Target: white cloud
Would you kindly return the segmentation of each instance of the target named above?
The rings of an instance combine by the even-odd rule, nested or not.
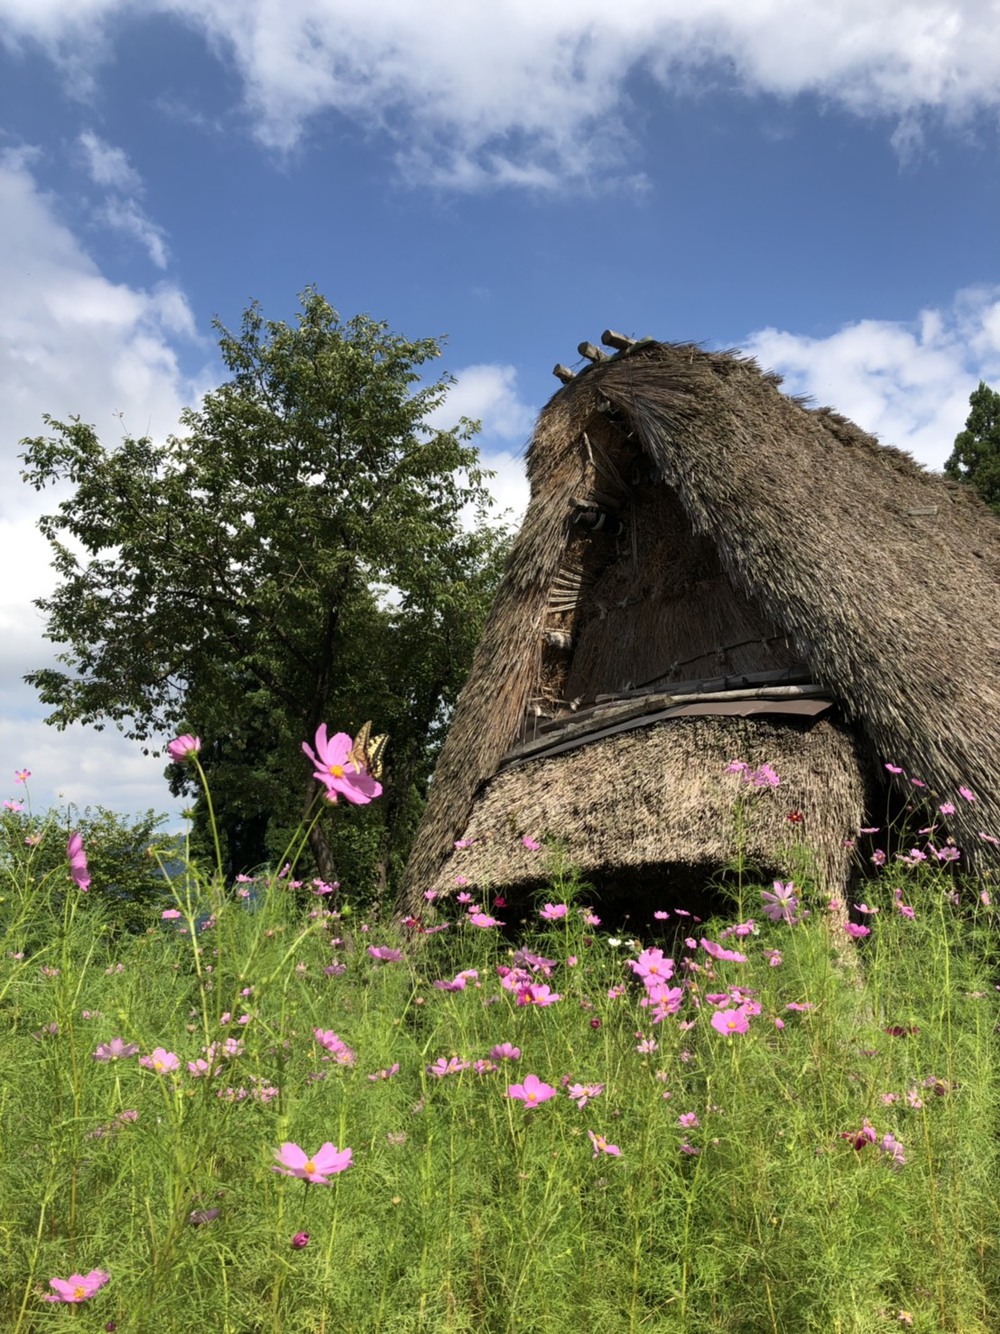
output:
[[[496,438],[526,443],[537,411],[518,398],[515,369],[512,365],[483,364],[468,366],[454,373],[455,383],[450,389],[444,402],[428,419],[429,424],[439,429],[454,425],[460,417],[481,421],[484,439]]]
[[[622,185],[624,148],[631,142],[628,79],[650,73],[668,92],[692,95],[713,84],[786,98],[809,93],[860,115],[891,118],[888,128],[901,155],[918,151],[923,121],[930,115],[954,121],[1000,106],[1000,25],[994,0],[904,0],[892,5],[861,0],[661,0],[612,7],[604,0],[497,0],[489,6],[475,0],[383,0],[377,5],[344,0],[146,0],[142,7],[126,0],[0,0],[0,17],[10,41],[30,35],[85,79],[117,23],[159,11],[202,31],[213,47],[233,61],[243,80],[244,96],[260,141],[281,151],[294,148],[311,116],[333,110],[394,141],[403,172],[458,190],[501,184],[546,189],[565,183],[592,184],[610,174]]]
[[[960,292],[947,310],[925,310],[910,324],[867,319],[852,323],[827,338],[812,338],[770,328],[753,333],[742,345],[764,365],[783,374],[785,392],[807,394],[818,404],[829,404],[887,443],[906,450],[926,466],[940,470],[952,449],[955,436],[964,426],[969,410],[969,396],[980,380],[1000,384],[1000,288],[976,288]]]
[[[125,810],[172,805],[161,775],[163,761],[143,758],[140,749],[111,730],[99,734],[87,728],[60,734],[42,724],[45,711],[21,679],[25,672],[51,663],[54,647],[42,639],[42,620],[30,602],[52,589],[49,548],[34,527],[39,514],[54,507],[62,494],[57,490],[37,495],[20,481],[20,439],[45,433],[43,412],[65,421],[74,414],[95,425],[102,440],[113,442],[126,430],[160,437],[177,428],[180,409],[196,395],[179,367],[176,342],[195,338],[195,321],[182,291],[166,283],[149,292],[108,281],[57,216],[58,202],[41,193],[31,173],[34,152],[25,150],[0,156],[0,390],[4,410],[0,454],[0,592],[0,627],[4,648],[3,690],[0,694],[0,788],[5,770],[26,765],[35,772],[35,801],[44,807],[61,787],[74,802],[113,805]]]
[[[105,200],[96,210],[98,220],[108,227],[138,241],[156,267],[162,269],[166,268],[168,255],[164,231],[148,217],[140,202],[144,189],[141,176],[130,163],[124,150],[107,143],[91,131],[84,131],[79,137],[89,175],[94,184],[108,191]]]

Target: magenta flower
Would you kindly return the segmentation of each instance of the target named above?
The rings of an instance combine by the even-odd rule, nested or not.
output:
[[[491,1050],[490,1055],[494,1060],[516,1060],[520,1059],[521,1053],[519,1048],[508,1042],[504,1042],[494,1046]]]
[[[167,744],[167,751],[174,763],[185,763],[201,750],[201,739],[190,734],[183,734]]]
[[[959,795],[966,801],[971,803],[976,801],[975,794],[967,787],[961,785],[958,789]]]
[[[844,925],[844,931],[850,936],[855,939],[860,939],[869,935],[871,930],[867,927],[859,924],[849,922]]]
[[[91,881],[88,870],[86,857],[81,836],[77,831],[68,836],[67,851],[70,874],[81,891],[86,892],[89,888]]]
[[[403,955],[402,951],[388,947],[382,946],[369,946],[367,953],[374,959],[386,962],[398,962],[403,959]]]
[[[745,1010],[741,1007],[714,1012],[711,1018],[711,1026],[724,1036],[731,1036],[735,1034],[745,1034],[749,1027],[749,1020]]]
[[[140,1058],[140,1065],[157,1073],[162,1074],[173,1072],[179,1069],[180,1065],[179,1057],[174,1053],[166,1051],[163,1047],[157,1047],[151,1054]]]
[[[507,1095],[509,1099],[522,1101],[528,1109],[532,1109],[547,1101],[556,1095],[557,1089],[541,1081],[537,1075],[530,1074],[525,1077],[523,1084],[513,1084],[507,1087]]]
[[[628,961],[630,966],[648,988],[652,983],[664,983],[673,976],[674,966],[672,959],[664,957],[663,951],[658,948],[648,948],[640,953],[637,959]]]
[[[588,1136],[592,1144],[594,1150],[593,1155],[595,1159],[599,1157],[601,1153],[614,1157],[621,1157],[621,1152],[618,1146],[608,1143],[606,1138],[592,1131],[588,1130]]]
[[[301,1178],[314,1184],[329,1184],[328,1178],[343,1171],[352,1166],[352,1149],[338,1150],[331,1142],[325,1142],[311,1159],[296,1143],[287,1142],[274,1152],[279,1164],[272,1169],[282,1174]]]
[[[865,1117],[860,1131],[841,1132],[840,1137],[850,1142],[855,1150],[859,1152],[868,1144],[876,1143],[877,1133]]]
[[[290,1242],[291,1247],[295,1249],[302,1249],[309,1245],[310,1236],[308,1232],[301,1231],[294,1234]]]
[[[335,802],[338,795],[343,795],[351,804],[365,805],[382,794],[382,785],[365,770],[349,759],[353,746],[353,740],[347,733],[338,733],[328,740],[325,722],[318,729],[315,736],[315,752],[306,742],[302,742],[302,749],[315,766],[314,777],[326,785],[328,799]]]
[[[521,841],[523,846],[530,851],[537,851],[541,849],[541,843],[529,836],[524,836]]]
[[[568,907],[564,904],[556,904],[546,903],[543,908],[539,913],[540,919],[550,922],[554,922],[562,919],[566,917],[568,912]]]
[[[130,1057],[136,1054],[138,1050],[138,1046],[134,1044],[128,1044],[120,1037],[115,1037],[110,1043],[100,1044],[93,1054],[93,1059],[104,1062]]]
[[[50,1285],[55,1289],[56,1295],[46,1295],[45,1300],[52,1302],[79,1303],[89,1299],[110,1280],[110,1275],[105,1271],[94,1269],[86,1275],[73,1274],[66,1280],[51,1278]]]
[[[692,1129],[700,1126],[700,1122],[697,1114],[693,1112],[689,1112],[679,1116],[677,1122],[678,1126],[684,1129]]]

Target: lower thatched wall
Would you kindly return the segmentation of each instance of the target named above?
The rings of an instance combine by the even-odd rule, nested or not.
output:
[[[603,880],[622,882],[622,875],[683,866],[707,883],[742,852],[746,861],[792,878],[803,874],[803,845],[813,853],[812,873],[819,888],[833,893],[846,885],[851,852],[846,843],[864,822],[867,788],[865,763],[851,730],[829,721],[774,721],[757,718],[709,717],[681,719],[606,739],[561,756],[518,765],[490,781],[480,793],[462,839],[473,843],[450,854],[433,888],[445,894],[468,880],[470,886],[516,893],[538,884],[543,872],[539,854],[523,846],[522,837],[555,841],[565,849],[569,861],[600,889]],[[779,787],[755,789],[724,769],[734,759],[747,761],[752,768],[769,763],[782,779]],[[801,823],[788,820],[791,811],[802,813]]]

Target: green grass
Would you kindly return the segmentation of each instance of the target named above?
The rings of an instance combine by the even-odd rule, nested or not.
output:
[[[145,935],[118,937],[105,929],[100,900],[9,866],[0,919],[0,1328],[13,1334],[60,1329],[139,1331],[529,1331],[851,1332],[911,1329],[985,1334],[1000,1327],[997,1182],[998,996],[994,972],[995,918],[970,881],[956,907],[953,875],[898,870],[870,891],[872,935],[858,947],[839,935],[820,901],[800,925],[773,924],[756,908],[757,933],[723,941],[748,957],[691,974],[680,1012],[655,1025],[628,960],[652,940],[619,943],[583,924],[573,888],[557,884],[546,898],[571,901],[568,916],[523,942],[556,962],[549,984],[562,998],[552,1006],[518,1005],[496,973],[514,960],[497,932],[469,927],[456,903],[429,909],[425,921],[452,921],[446,933],[407,938],[402,962],[377,963],[367,945],[402,945],[388,926],[326,916],[320,899],[303,902],[279,880],[263,884],[256,908],[209,887],[216,924],[193,937],[164,922]],[[324,1185],[308,1185],[271,1170],[282,1142],[352,1148],[354,1165]],[[746,987],[760,1007],[746,1034],[726,1037],[711,1028],[709,995]],[[92,1053],[114,1037],[181,1057],[177,1075],[143,1070],[138,1055],[102,1064]],[[111,1281],[80,1306],[44,1302],[49,1278],[106,1269]],[[436,1078],[426,1068],[441,1057],[475,1062],[504,1040],[520,1047],[521,1060]],[[191,1079],[185,1064],[230,1035],[243,1045],[213,1079]],[[532,1072],[559,1092],[532,1111],[504,1095]],[[904,1144],[906,1164],[896,1169],[877,1143],[852,1146],[865,1121]],[[353,1066],[324,1059],[312,1031],[333,1029],[357,1056]],[[603,1083],[603,1092],[579,1109],[563,1082]],[[479,971],[461,992],[434,989],[462,969]],[[916,912],[911,922],[892,910],[896,885]],[[621,1150],[594,1158],[590,1130]],[[184,889],[188,931],[201,907]],[[726,922],[690,928],[717,941]],[[215,1219],[194,1226],[191,1212],[215,1209]],[[305,1249],[290,1246],[296,1232],[310,1233]],[[393,1078],[368,1077],[399,1062]]]

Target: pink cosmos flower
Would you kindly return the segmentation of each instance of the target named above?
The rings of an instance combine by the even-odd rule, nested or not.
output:
[[[591,1099],[601,1095],[604,1090],[604,1084],[586,1084],[576,1083],[570,1085],[566,1090],[569,1097],[576,1102],[578,1108],[583,1109]]]
[[[135,1055],[138,1050],[138,1046],[134,1044],[128,1044],[120,1037],[115,1037],[110,1043],[100,1044],[93,1054],[93,1059],[104,1062],[125,1058]]]
[[[735,1034],[745,1034],[749,1027],[749,1021],[745,1011],[742,1007],[714,1012],[711,1018],[711,1026],[724,1036],[731,1036]]]
[[[967,787],[961,785],[958,789],[959,795],[966,801],[971,803],[976,801],[976,795]]]
[[[508,1042],[504,1042],[494,1046],[491,1050],[490,1055],[494,1060],[519,1060],[521,1055],[520,1049]]]
[[[541,843],[529,836],[524,836],[521,841],[523,846],[530,851],[537,851],[541,849]]]
[[[31,771],[25,768],[25,769],[15,771],[15,783],[20,784],[26,783],[31,776]]]
[[[338,1150],[331,1142],[325,1142],[314,1156],[310,1157],[296,1143],[286,1142],[274,1153],[279,1163],[272,1169],[282,1174],[300,1178],[315,1184],[329,1184],[328,1178],[343,1171],[352,1166],[352,1149]]]
[[[309,1244],[310,1234],[303,1231],[295,1233],[290,1242],[291,1247],[295,1249],[303,1249]]]
[[[180,911],[176,909],[166,909],[161,914],[161,919],[167,921],[171,921],[179,919],[182,915]]]
[[[442,1056],[431,1065],[426,1066],[426,1073],[438,1078],[460,1073],[469,1068],[470,1063],[461,1061],[457,1056],[453,1056],[449,1059]]]
[[[347,733],[338,733],[328,740],[326,723],[320,725],[315,736],[315,752],[306,742],[302,742],[302,749],[315,766],[314,777],[326,785],[328,799],[335,802],[338,795],[343,795],[351,804],[365,805],[382,794],[382,785],[369,774],[348,760],[354,741]]]
[[[95,1268],[86,1275],[73,1274],[66,1280],[52,1278],[49,1283],[55,1290],[55,1295],[46,1295],[45,1300],[52,1302],[79,1303],[89,1299],[110,1280],[110,1275],[104,1271]]]
[[[673,976],[674,968],[673,960],[664,956],[663,951],[658,948],[649,948],[642,951],[635,960],[629,960],[629,964],[633,971],[643,982],[648,987],[654,983],[664,983]]]
[[[596,1160],[602,1153],[608,1156],[617,1157],[621,1156],[621,1152],[619,1147],[608,1142],[605,1137],[592,1131],[588,1130],[588,1136],[594,1149],[593,1156]]]
[[[531,984],[517,989],[517,1002],[518,1006],[534,1005],[543,1008],[555,1003],[562,998],[559,993],[552,993],[550,987],[545,984]]]
[[[877,1133],[865,1117],[860,1131],[841,1132],[840,1137],[850,1142],[855,1151],[859,1152],[868,1144],[876,1143]]]
[[[867,927],[859,924],[849,922],[844,925],[844,931],[850,936],[855,939],[860,939],[869,935],[871,930]]]
[[[669,911],[663,910],[658,910],[653,912],[653,918],[656,920],[667,920],[670,915]]]
[[[700,1126],[700,1122],[697,1114],[692,1112],[679,1115],[677,1123],[679,1127],[686,1129],[696,1128]]]
[[[176,763],[184,763],[201,750],[201,739],[190,734],[184,734],[168,743],[167,750],[172,760]]]
[[[507,1095],[509,1099],[522,1101],[527,1109],[533,1109],[555,1096],[557,1092],[555,1088],[540,1080],[537,1075],[530,1074],[525,1077],[523,1084],[513,1084],[507,1087]]]
[[[502,926],[504,923],[484,912],[469,913],[467,919],[470,925],[483,929]]]
[[[762,891],[761,896],[763,900],[763,912],[770,920],[776,923],[784,921],[790,924],[796,924],[799,903],[793,882],[784,883],[776,879],[773,883],[773,892]]]
[[[140,1058],[140,1065],[157,1073],[162,1074],[178,1071],[180,1065],[179,1057],[174,1053],[166,1051],[163,1047],[157,1047],[151,1054]]]
[[[899,775],[903,772],[902,768],[887,762],[884,766],[888,772],[895,775]]]
[[[88,871],[87,861],[83,846],[82,837],[77,831],[69,836],[67,847],[70,875],[82,892],[86,892],[89,888],[91,881]]]
[[[713,959],[720,961],[747,962],[747,956],[739,952],[726,949],[719,944],[706,938],[701,938],[700,945]]]
[[[367,952],[374,959],[386,962],[398,962],[403,959],[403,955],[402,951],[388,947],[380,946],[369,946]]]
[[[568,912],[568,906],[564,904],[556,904],[546,903],[543,908],[539,913],[540,919],[550,922],[554,922],[562,919],[566,917]]]
[[[468,980],[476,980],[478,976],[478,971],[474,969],[460,971],[452,981],[436,980],[433,985],[437,989],[450,992],[465,991]]]

